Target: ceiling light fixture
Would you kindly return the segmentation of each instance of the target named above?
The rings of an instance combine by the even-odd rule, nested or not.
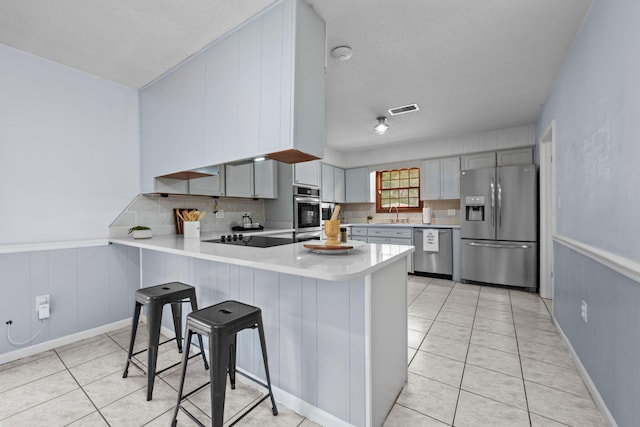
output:
[[[375,132],[379,134],[383,134],[386,133],[389,128],[389,126],[386,122],[387,119],[386,116],[381,116],[376,118],[378,122],[374,127]]]
[[[331,50],[331,56],[341,62],[344,62],[348,60],[352,57],[352,49],[348,46],[338,46]]]

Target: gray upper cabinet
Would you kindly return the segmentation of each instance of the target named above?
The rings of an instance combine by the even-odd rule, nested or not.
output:
[[[307,186],[316,188],[320,188],[321,182],[321,162],[316,160],[317,161],[310,161],[294,164],[293,171],[293,181],[294,185]]]
[[[346,195],[345,170],[341,168],[334,167],[334,203],[346,203]]]
[[[526,165],[533,164],[533,149],[529,147],[525,148],[516,149],[499,151],[496,153],[497,161],[497,166],[509,166]]]
[[[321,198],[323,202],[335,202],[335,184],[334,167],[326,164],[321,164]]]
[[[468,170],[486,168],[496,167],[496,156],[495,152],[485,152],[481,153],[477,153],[461,156],[461,170]]]
[[[507,166],[526,165],[533,164],[533,147],[522,148],[470,154],[461,157],[461,170],[467,170],[496,167],[497,166]]]
[[[362,168],[345,169],[346,203],[367,203],[372,202],[370,194],[370,177],[369,168],[366,167]]]
[[[421,173],[421,200],[460,199],[460,193],[459,183],[460,175],[460,157],[453,157],[451,158],[426,160],[422,162]]]
[[[253,162],[246,162],[248,163],[236,164],[235,165],[229,164],[225,165],[226,185],[226,195],[229,197],[237,197],[252,198],[254,194],[254,173]]]
[[[154,192],[154,177],[161,176],[214,164],[228,163],[263,155],[276,160],[298,161],[302,158],[322,158],[324,142],[325,23],[304,0],[284,0],[218,41],[196,56],[141,91],[140,98],[142,144],[142,192]]]
[[[272,160],[263,160],[265,161],[243,163],[239,164],[228,164],[225,166],[226,174],[226,197],[260,198],[273,199],[278,197],[277,189],[278,185],[277,172],[277,162]]]
[[[254,198],[277,199],[278,197],[278,162],[273,160],[266,160],[262,161],[254,162]]]
[[[340,168],[329,165],[323,164],[321,166],[321,196],[323,202],[340,203],[345,203],[345,169]]]
[[[213,174],[209,176],[189,179],[189,194],[194,195],[217,196],[224,196],[226,187],[225,184],[225,169],[223,165],[218,166],[202,169],[211,169]]]

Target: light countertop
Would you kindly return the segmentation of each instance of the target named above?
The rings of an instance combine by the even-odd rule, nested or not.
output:
[[[304,247],[304,242],[265,248],[250,247],[201,242],[201,240],[216,239],[219,235],[202,234],[201,239],[184,239],[183,235],[155,236],[149,239],[117,238],[108,239],[113,243],[225,263],[318,279],[336,281],[345,281],[370,274],[402,258],[410,255],[414,250],[413,246],[383,244],[365,244],[353,242],[359,245],[345,254],[321,254],[315,253]]]

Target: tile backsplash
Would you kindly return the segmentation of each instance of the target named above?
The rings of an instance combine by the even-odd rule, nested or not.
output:
[[[234,198],[221,198],[217,199],[206,197],[179,195],[171,195],[167,197],[162,197],[158,195],[138,195],[113,222],[109,228],[109,237],[122,237],[127,235],[129,228],[138,225],[150,226],[154,235],[168,235],[176,233],[174,213],[174,208],[189,209],[194,209],[207,212],[206,216],[201,220],[201,233],[229,232],[232,226],[241,224],[243,214],[248,213],[252,218],[253,222],[264,224],[265,220],[265,212],[263,200],[257,200]],[[224,218],[216,218],[215,211],[224,212]]]
[[[396,211],[390,212],[375,213],[375,203],[353,203],[341,205],[341,215],[340,215],[342,223],[366,223],[368,215],[374,216],[370,223],[388,223],[396,219]],[[423,207],[429,207],[432,211],[432,224],[451,225],[460,225],[460,200],[441,200],[427,201],[423,202]],[[422,223],[422,213],[399,213],[398,218],[402,221],[408,221],[408,223]]]

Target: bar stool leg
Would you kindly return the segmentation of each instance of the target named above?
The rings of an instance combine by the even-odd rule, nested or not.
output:
[[[236,381],[236,358],[237,338],[237,334],[233,334],[233,341],[229,347],[229,362],[228,369],[231,389],[235,389]]]
[[[156,370],[161,324],[162,311],[163,307],[161,305],[151,304],[147,304],[148,330],[148,353],[147,376],[147,401],[152,400],[154,382]]]
[[[260,320],[258,323],[258,328],[263,358],[265,373],[270,397],[272,404],[272,412],[274,416],[278,414],[278,412],[274,397],[271,386],[266,347],[266,343],[262,321]]]
[[[187,332],[187,336],[186,340],[185,349],[183,356],[181,371],[180,383],[178,393],[178,400],[174,412],[172,420],[172,427],[175,427],[177,424],[177,419],[178,413],[181,403],[183,392],[186,373],[188,362],[189,354],[193,332],[189,329]]]
[[[203,342],[202,336],[201,334],[197,334],[201,353],[204,365],[205,370],[209,370],[209,365],[207,361],[204,349],[205,349]],[[192,311],[197,311],[197,301],[196,297],[194,292],[194,294],[190,299]]]
[[[176,339],[176,343],[178,348],[178,352],[182,354],[182,331],[181,327],[182,313],[182,303],[171,303],[171,307],[173,320],[174,328]]]
[[[210,390],[212,406],[212,427],[222,427],[224,420],[224,407],[226,388],[226,377],[229,360],[229,348],[230,344],[229,340],[225,339],[218,334],[209,335],[209,352],[211,360],[210,375]]]
[[[137,333],[137,329],[140,315],[141,307],[142,305],[136,301],[134,309],[134,314],[132,320],[132,328],[130,344],[128,354],[126,365],[123,374],[123,378],[127,378],[128,374],[128,370],[131,360],[135,343],[135,338]]]

